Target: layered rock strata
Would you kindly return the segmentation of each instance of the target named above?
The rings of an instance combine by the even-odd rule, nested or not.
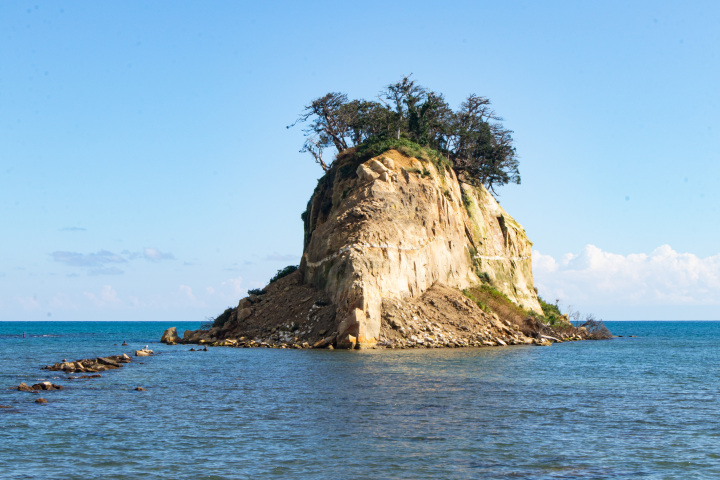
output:
[[[394,149],[357,166],[355,175],[341,176],[343,165],[339,166],[331,187],[316,193],[313,198],[306,230],[311,232],[301,263],[305,281],[325,291],[338,309],[339,346],[375,346],[380,336],[383,300],[417,298],[433,285],[438,284],[461,289],[480,283],[482,277],[491,282],[511,300],[536,313],[542,313],[533,286],[531,267],[531,245],[523,230],[499,205],[485,189],[460,184],[452,169],[406,156]],[[332,204],[329,214],[323,216],[323,205]]]

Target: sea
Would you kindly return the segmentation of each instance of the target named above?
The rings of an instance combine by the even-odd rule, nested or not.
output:
[[[193,352],[188,345],[167,346],[158,342],[165,328],[197,329],[200,323],[146,322],[0,322],[0,404],[11,408],[0,408],[0,479],[242,479],[246,478],[315,479],[720,479],[720,322],[648,321],[644,322],[605,322],[618,339],[572,342],[543,347],[525,346],[482,348],[341,351],[219,348]],[[42,366],[60,361],[128,353],[147,346],[157,354],[150,357],[134,357],[131,363],[91,380],[69,380],[65,373],[42,370]],[[31,384],[46,380],[64,386],[64,390],[32,394],[13,389],[22,382]],[[47,405],[33,402],[42,395]]]

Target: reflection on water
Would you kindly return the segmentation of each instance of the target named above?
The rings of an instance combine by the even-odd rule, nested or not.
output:
[[[263,477],[578,479],[603,478],[717,478],[720,474],[719,428],[717,422],[720,361],[717,351],[720,323],[671,324],[667,323],[612,325],[614,333],[641,335],[604,342],[568,343],[547,348],[531,347],[431,350],[311,351],[213,348],[208,352],[189,352],[187,346],[150,346],[162,355],[136,360],[121,371],[105,373],[101,379],[72,384],[62,373],[40,371],[38,366],[60,360],[111,354],[138,348],[158,338],[167,324],[38,325],[58,338],[12,338],[9,323],[0,324],[0,378],[5,386],[47,378],[67,386],[66,391],[46,393],[50,405],[35,406],[32,395],[2,389],[0,403],[14,407],[0,412],[3,478],[125,478],[142,474],[163,478],[241,478],[251,475]],[[146,387],[146,392],[133,391],[136,386]],[[117,346],[126,339],[131,347]]]

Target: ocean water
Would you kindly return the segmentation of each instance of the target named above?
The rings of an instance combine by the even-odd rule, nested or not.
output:
[[[336,351],[211,348],[208,352],[189,352],[189,346],[166,346],[156,342],[170,322],[26,322],[0,322],[0,404],[13,407],[0,410],[0,479],[79,479],[182,478],[205,479],[265,478],[610,479],[720,479],[720,322],[606,322],[614,334],[625,336],[607,341],[556,344],[551,347],[519,347],[472,349]],[[133,358],[133,363],[92,380],[67,380],[64,373],[41,370],[40,366],[60,361],[130,352],[147,345],[161,355]],[[9,390],[23,381],[29,384],[46,379],[66,387],[64,391],[42,392],[50,404],[34,404],[39,395]],[[178,324],[179,330],[199,328],[199,324]]]

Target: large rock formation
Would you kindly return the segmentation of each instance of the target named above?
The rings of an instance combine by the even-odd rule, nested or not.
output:
[[[241,346],[308,346],[354,348],[377,346],[449,346],[548,343],[541,335],[542,326],[533,316],[542,314],[534,288],[531,266],[531,244],[522,227],[509,216],[486,189],[459,182],[454,172],[440,160],[423,160],[392,150],[372,158],[363,158],[351,150],[340,156],[318,184],[303,216],[305,231],[304,252],[298,271],[267,286],[262,293],[241,299],[237,308],[224,312],[209,330],[186,331],[181,341],[172,331],[173,341]],[[460,290],[491,284],[493,294],[507,305],[496,311],[476,299],[471,302]],[[578,333],[569,324],[563,334],[550,332],[557,337],[576,338]]]
[[[337,307],[338,346],[375,346],[380,336],[384,300],[405,300],[419,297],[435,284],[463,289],[487,280],[513,301],[532,312],[542,313],[534,290],[531,266],[531,244],[521,226],[510,217],[484,188],[461,184],[453,171],[439,162],[421,161],[393,150],[357,165],[339,158],[339,164],[319,186],[311,200],[305,221],[306,243],[300,267],[305,282],[323,290]]]

